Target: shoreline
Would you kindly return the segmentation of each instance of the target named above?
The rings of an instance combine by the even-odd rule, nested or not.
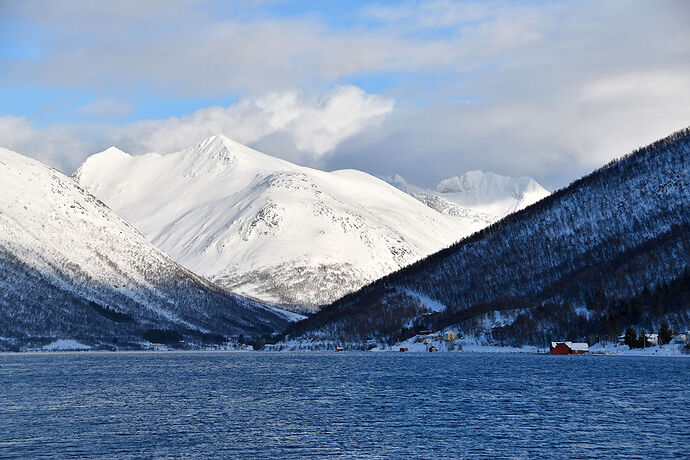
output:
[[[325,347],[318,349],[267,349],[263,350],[239,349],[197,349],[193,350],[173,349],[147,350],[40,350],[6,351],[0,352],[0,356],[17,356],[22,355],[31,356],[85,354],[102,355],[145,354],[196,354],[223,353],[244,354],[249,353],[272,354],[337,354],[341,353],[354,354],[384,354],[393,353],[430,354],[426,349],[417,349],[418,347],[402,352],[396,346],[388,349],[352,350],[336,351]],[[689,358],[690,353],[683,353],[681,345],[658,347],[651,347],[644,349],[630,349],[626,346],[614,347],[595,344],[590,348],[590,352],[582,355],[562,355],[566,356],[634,357]],[[467,345],[461,350],[438,350],[443,354],[512,354],[552,356],[547,350],[543,350],[537,347],[527,346],[522,348],[481,345]]]

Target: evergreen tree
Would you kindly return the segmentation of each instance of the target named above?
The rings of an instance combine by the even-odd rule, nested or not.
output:
[[[624,341],[625,345],[627,345],[631,348],[636,348],[638,345],[638,339],[636,331],[631,327],[628,327],[625,332],[625,337]]]
[[[660,328],[658,332],[659,345],[669,344],[671,340],[673,335],[671,330],[666,322],[665,322],[663,323],[662,323]]]

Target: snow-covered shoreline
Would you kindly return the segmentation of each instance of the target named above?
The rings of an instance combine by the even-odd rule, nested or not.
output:
[[[391,346],[377,346],[367,351],[376,353],[391,352],[399,352],[404,349],[409,353],[429,353],[428,347],[432,345],[436,348],[436,352],[445,353],[500,353],[549,354],[549,347],[540,347],[529,345],[519,347],[503,346],[473,343],[458,341],[452,347],[448,342],[436,341],[429,344],[418,342],[413,338],[406,341],[400,342]],[[603,356],[633,356],[686,357],[690,358],[690,354],[682,352],[683,344],[671,344],[661,347],[657,346],[640,349],[631,349],[627,346],[609,343],[603,344],[598,343],[591,346],[588,355]],[[335,352],[338,345],[332,342],[315,342],[289,341],[266,346],[263,351],[272,352]],[[365,350],[355,350],[345,347],[345,351],[367,352]]]
[[[333,349],[329,349],[325,345],[320,348],[312,343],[312,348],[282,347],[270,346],[265,349],[257,351],[249,347],[244,349],[240,348],[202,349],[185,350],[171,348],[132,350],[67,349],[56,348],[51,350],[46,348],[40,349],[25,350],[14,352],[10,351],[0,352],[0,356],[30,355],[69,354],[77,353],[82,354],[124,354],[181,353],[248,353],[252,352],[277,354],[286,353],[320,354],[337,352]],[[630,349],[626,346],[620,347],[598,347],[594,345],[587,354],[576,356],[639,357],[690,358],[690,354],[682,352],[680,348],[664,347],[651,347],[644,349]],[[549,355],[548,350],[532,346],[519,347],[508,347],[485,345],[471,345],[459,350],[437,350],[441,353],[472,354],[528,354]],[[386,353],[400,353],[399,347],[391,347],[384,349],[379,348],[370,350],[344,350],[343,353],[373,353],[377,354]],[[426,349],[415,347],[407,349],[407,353],[429,353]]]
[[[256,350],[250,345],[235,343],[228,343],[221,345],[211,345],[206,348],[198,347],[182,349],[160,344],[141,343],[141,349],[100,349],[95,346],[86,345],[70,339],[59,339],[45,346],[17,351],[0,352],[0,355],[28,353],[35,354],[60,352],[97,353],[123,353],[190,352],[194,353],[205,352],[250,352],[255,351],[271,353],[281,352],[326,353],[341,351],[362,353],[366,352],[379,353],[392,352],[429,353],[432,346],[434,352],[447,353],[479,353],[490,354],[494,353],[549,354],[549,348],[526,345],[519,347],[494,345],[485,343],[478,339],[469,337],[453,341],[446,341],[441,334],[437,334],[431,339],[420,341],[418,336],[389,346],[380,344],[367,350],[330,341],[307,341],[295,340],[266,345],[260,350]],[[675,343],[659,346],[653,346],[642,349],[631,349],[627,346],[609,342],[602,342],[591,345],[587,354],[598,356],[676,357],[690,357],[690,353],[683,351],[685,344]]]

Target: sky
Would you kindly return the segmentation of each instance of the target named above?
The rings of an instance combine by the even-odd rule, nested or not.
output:
[[[133,154],[177,151],[219,133],[269,154],[300,164],[327,170],[353,168],[381,176],[397,173],[416,185],[432,186],[443,179],[477,169],[513,176],[530,175],[552,191],[634,149],[690,125],[690,2],[661,0],[533,1],[302,1],[121,0],[108,2],[0,0],[0,145],[28,155],[70,174],[86,157],[113,145]]]

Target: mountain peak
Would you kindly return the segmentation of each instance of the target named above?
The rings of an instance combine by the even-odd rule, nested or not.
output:
[[[300,166],[261,153],[221,136],[214,136],[183,151],[161,155],[136,156],[120,169],[90,172],[80,179],[80,185],[119,212],[153,243],[184,265],[234,291],[277,304],[296,305],[298,309],[313,309],[451,243],[472,230],[367,174],[350,170],[327,172]]]
[[[236,142],[226,136],[221,134],[217,134],[209,137],[200,142],[197,146],[199,150],[208,148],[217,147],[231,147],[231,144],[238,144]]]
[[[381,178],[400,190],[409,194],[441,213],[460,216],[464,219],[470,216],[472,220],[479,222],[489,222],[500,218],[510,213],[523,208],[547,196],[549,192],[540,185],[533,178],[527,176],[515,178],[478,170],[473,170],[460,175],[445,179],[438,184],[435,189],[427,189],[413,185],[397,174]],[[488,221],[486,216],[493,216]]]
[[[382,176],[379,178],[396,188],[406,193],[411,193],[410,186],[404,177],[396,173],[389,176]]]
[[[178,265],[107,207],[62,173],[28,157],[0,148],[0,182],[4,185],[0,198],[0,321],[0,351],[8,344],[30,346],[34,340],[52,337],[76,337],[96,346],[137,347],[143,327],[192,330],[222,334],[227,336],[242,334],[261,336],[285,325],[274,310],[230,294]],[[91,159],[112,168],[101,172],[105,178],[118,173],[118,167],[126,168],[138,162],[160,159],[160,156],[132,157],[112,147]],[[114,157],[129,158],[120,165],[106,162]],[[131,171],[148,169],[139,163],[124,173],[131,177]],[[99,177],[97,172],[86,177]]]
[[[515,178],[478,170],[474,170],[459,176],[451,177],[440,182],[435,189],[437,193],[450,199],[460,205],[472,208],[481,209],[501,217],[525,207],[547,196],[550,193],[530,177],[526,176]]]
[[[72,178],[79,181],[82,176],[91,170],[98,171],[110,171],[118,168],[124,163],[131,159],[131,155],[114,146],[112,146],[103,151],[92,155],[87,158],[72,175]]]
[[[524,176],[516,178],[478,170],[472,170],[461,175],[442,180],[436,188],[437,193],[450,193],[473,194],[484,193],[494,191],[500,191],[514,195],[518,195],[530,191],[535,191],[548,194],[548,192],[532,178],[528,176]]]
[[[254,165],[258,167],[270,164],[273,169],[277,168],[281,168],[293,169],[294,165],[272,156],[260,152],[229,138],[225,135],[219,134],[208,138],[194,146],[183,151],[186,156],[193,158],[194,163],[199,166],[206,165],[206,167],[216,171],[235,165],[239,162],[249,165]]]
[[[111,146],[98,154],[103,155],[130,155],[127,153],[115,146]]]

